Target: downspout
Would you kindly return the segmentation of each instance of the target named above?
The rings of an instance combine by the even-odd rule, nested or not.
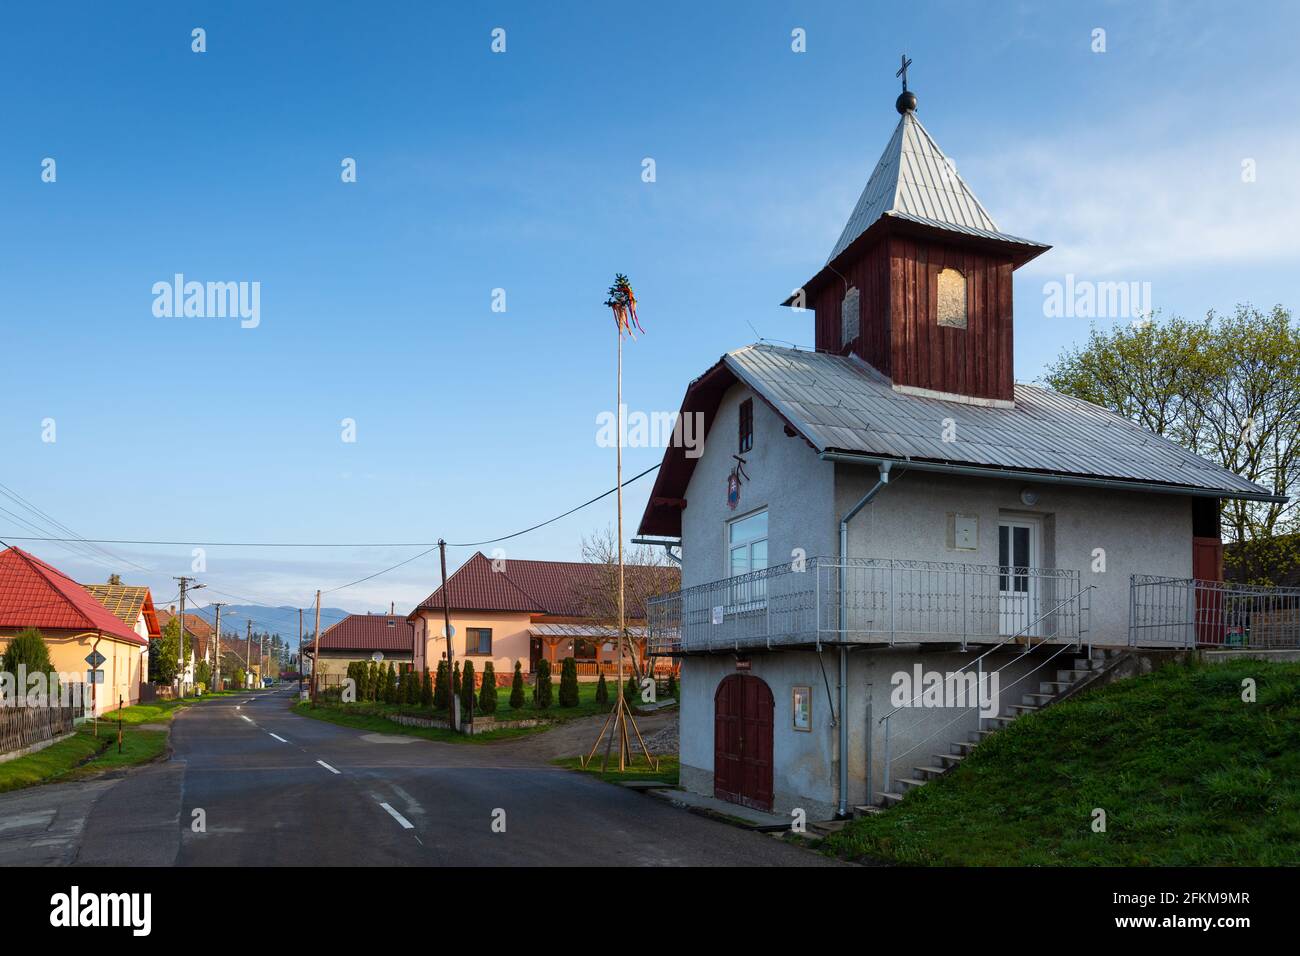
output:
[[[875,484],[839,521],[839,623],[842,638],[839,648],[839,718],[838,722],[839,738],[839,792],[837,816],[842,820],[848,816],[847,796],[848,782],[848,694],[847,597],[848,576],[847,567],[849,522],[888,484],[891,464],[889,460],[879,462],[879,478]]]

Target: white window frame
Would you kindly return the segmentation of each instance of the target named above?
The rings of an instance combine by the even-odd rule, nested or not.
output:
[[[770,536],[770,518],[767,507],[763,507],[727,521],[724,529],[725,545],[726,577],[730,579],[756,571],[766,570],[770,565],[770,548],[765,548],[766,555],[762,569],[753,567],[753,546],[759,543],[768,544]],[[747,584],[734,586],[728,596],[728,603],[725,610],[727,614],[763,609],[767,602],[766,579]],[[762,537],[755,537],[737,544],[733,543],[732,528],[763,514],[767,526]],[[733,553],[743,548],[746,552],[746,570],[737,574],[733,569]]]

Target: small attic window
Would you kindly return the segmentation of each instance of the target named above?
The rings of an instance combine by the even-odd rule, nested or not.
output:
[[[753,399],[746,399],[740,404],[739,411],[738,444],[738,451],[742,454],[752,450],[753,444]]]
[[[967,328],[968,320],[965,276],[958,270],[951,268],[945,268],[938,273],[937,296],[937,320],[939,326],[963,329]]]
[[[860,298],[858,288],[852,287],[847,290],[842,302],[841,313],[841,347],[846,346],[852,343],[859,335]]]
[[[387,623],[387,627],[391,628],[395,628],[395,621],[391,619],[386,622]]]

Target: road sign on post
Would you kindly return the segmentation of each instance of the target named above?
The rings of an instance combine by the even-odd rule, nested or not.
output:
[[[85,657],[85,661],[92,669],[97,669],[107,660],[104,656],[96,650],[92,650],[92,652]]]

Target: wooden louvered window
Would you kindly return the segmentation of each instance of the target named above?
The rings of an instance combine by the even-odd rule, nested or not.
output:
[[[742,454],[751,450],[753,446],[753,399],[745,399],[739,407],[738,450]]]
[[[841,313],[841,347],[848,346],[859,337],[860,323],[860,295],[856,286],[848,289],[842,302]]]
[[[937,321],[939,326],[966,329],[968,322],[966,284],[966,279],[961,271],[951,268],[945,268],[938,273],[937,288]]]

